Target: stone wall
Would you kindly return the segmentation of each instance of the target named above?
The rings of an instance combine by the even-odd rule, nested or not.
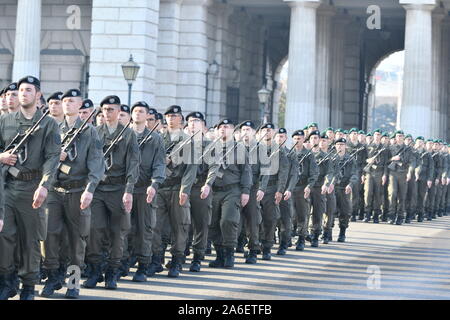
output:
[[[16,22],[17,0],[2,0],[0,3],[0,87],[4,87],[11,82],[12,70],[14,47],[14,42]]]

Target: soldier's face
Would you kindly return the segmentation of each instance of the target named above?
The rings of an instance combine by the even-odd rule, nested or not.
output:
[[[242,126],[241,131],[241,136],[243,136],[243,138],[244,142],[248,142],[254,139],[255,135],[255,131],[249,126]]]
[[[266,136],[263,138],[267,141],[271,140],[273,136],[273,131],[274,133],[273,129],[269,128],[265,128],[261,130],[261,136]]]
[[[330,130],[329,129],[326,133],[326,135],[330,138],[328,139],[334,140],[335,135],[334,131]]]
[[[190,117],[188,121],[188,126],[189,132],[194,133],[199,131],[203,131],[203,122],[201,119]]]
[[[424,146],[424,141],[419,139],[420,140],[416,140],[415,145],[416,148],[422,149]]]
[[[153,114],[148,114],[147,117],[147,122],[146,124],[148,129],[149,127],[150,131],[156,124],[156,116]]]
[[[350,140],[355,141],[359,140],[358,139],[358,134],[357,132],[353,132],[349,135],[350,139]]]
[[[65,115],[72,116],[77,115],[82,104],[82,100],[81,97],[67,97],[63,99],[62,104],[62,111],[63,111]],[[53,109],[55,112],[59,112],[59,108],[56,108],[57,104],[55,104],[54,106],[53,104]],[[53,116],[51,107],[49,105],[50,112]]]
[[[102,108],[102,112],[104,117],[105,122],[112,123],[116,123],[114,122],[118,121],[120,110],[120,106],[116,104],[104,104]]]
[[[375,143],[379,144],[381,140],[382,136],[381,133],[377,132],[376,131],[373,135],[373,136]]]
[[[412,142],[412,138],[409,137],[405,139],[405,144],[409,146]]]
[[[304,143],[305,139],[306,138],[302,135],[297,135],[293,137],[293,140],[294,144],[298,144],[295,146],[299,147],[302,147]]]
[[[328,139],[320,139],[319,143],[319,147],[322,149],[326,149],[328,146]]]
[[[283,144],[287,139],[287,134],[281,133],[279,133],[275,135],[275,142],[279,145]]]
[[[127,125],[131,118],[131,115],[130,114],[126,112],[120,111],[119,116],[119,122],[123,125]]]
[[[404,135],[402,134],[397,134],[395,138],[396,143],[400,145],[403,144],[405,139],[404,140]]]
[[[440,149],[440,144],[438,143],[433,143],[433,150],[435,151],[439,151]]]
[[[371,136],[366,136],[366,144],[368,144],[372,143],[373,139],[373,137]],[[379,144],[379,141],[378,142]]]
[[[335,140],[337,140],[343,137],[345,135],[341,132],[337,132],[335,135]]]
[[[20,105],[24,108],[30,108],[35,106],[40,99],[41,97],[41,92],[38,91],[34,85],[25,83],[22,83],[19,88],[19,101]]]
[[[232,137],[233,135],[234,126],[229,124],[221,124],[218,129],[220,137],[228,139]]]
[[[103,125],[105,122],[103,113],[99,113],[96,117],[96,125],[99,126]]]
[[[346,144],[341,142],[337,143],[336,144],[336,149],[339,154],[341,154],[345,153],[346,149]]]
[[[83,121],[87,119],[92,112],[93,111],[92,108],[87,108],[89,109],[85,109],[79,110],[79,116],[82,121],[83,119]]]
[[[311,136],[309,140],[312,147],[318,145],[320,139],[318,135],[314,135],[312,136]]]
[[[432,150],[433,148],[433,142],[427,142],[426,145],[427,150]]]
[[[171,129],[177,129],[181,127],[181,124],[182,118],[180,114],[167,114],[166,116],[166,120],[168,128]]]
[[[13,91],[8,91],[6,94],[6,103],[10,112],[12,112],[16,111],[19,105],[18,93],[19,92],[15,90]]]
[[[147,109],[144,107],[135,107],[134,109],[133,107],[132,116],[133,122],[137,124],[142,124],[146,123],[147,119]]]

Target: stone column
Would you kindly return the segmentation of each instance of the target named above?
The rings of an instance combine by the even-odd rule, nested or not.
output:
[[[317,78],[316,83],[316,97],[315,120],[319,125],[321,129],[330,126],[330,107],[331,69],[331,55],[332,43],[331,39],[332,31],[332,17],[335,13],[332,6],[323,5],[318,8],[317,15],[317,33],[316,74]]]
[[[320,4],[320,0],[285,0],[291,6],[289,53],[289,61],[288,82],[285,126],[289,133],[301,128],[315,120],[316,63],[316,23],[317,9]]]
[[[17,11],[14,58],[12,80],[16,81],[25,76],[30,75],[40,78],[40,61],[41,9],[41,0],[18,0]]]
[[[436,138],[441,138],[441,113],[440,102],[441,82],[442,62],[441,58],[442,28],[442,21],[445,16],[445,12],[438,9],[432,13],[432,94],[431,107],[432,125],[431,129],[430,136]]]
[[[401,129],[415,136],[429,136],[433,125],[431,114],[432,90],[432,18],[431,12],[435,6],[434,0],[400,0],[400,4],[404,4],[406,11],[405,52],[403,95],[402,107],[400,121]]]

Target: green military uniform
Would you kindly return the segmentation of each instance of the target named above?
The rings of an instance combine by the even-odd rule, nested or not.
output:
[[[387,166],[389,153],[388,149],[381,143],[378,145],[374,143],[367,146],[367,159],[374,158],[373,165],[365,164],[365,192],[364,196],[365,208],[365,221],[370,221],[371,214],[373,213],[374,223],[378,223],[381,212],[384,188],[382,182],[382,176],[388,176],[388,170]]]
[[[322,194],[322,187],[325,186],[328,188],[332,182],[334,174],[333,167],[333,163],[328,159],[322,160],[328,155],[321,150],[317,152],[313,152],[319,171],[318,177],[311,191],[312,213],[312,225],[311,232],[313,236],[311,244],[313,246],[318,246],[318,240],[320,235],[322,231],[322,227],[323,217],[326,213],[326,194]]]
[[[324,245],[332,241],[332,232],[334,225],[335,216],[337,207],[336,200],[336,195],[335,188],[333,188],[332,192],[326,194],[326,209],[323,220],[323,239]],[[329,160],[331,166],[332,172],[332,179],[330,185],[335,186],[336,180],[336,170],[338,163],[337,154],[331,156]]]
[[[8,173],[5,178],[4,201],[4,226],[0,236],[0,274],[5,280],[4,285],[0,290],[0,298],[8,299],[8,294],[12,289],[11,277],[16,268],[14,259],[16,247],[20,256],[19,263],[19,276],[23,284],[27,289],[27,294],[34,294],[34,285],[40,283],[39,272],[41,257],[41,249],[39,241],[45,240],[47,232],[47,217],[45,211],[45,203],[38,209],[32,209],[33,197],[36,189],[41,186],[50,191],[51,185],[51,179],[57,167],[61,150],[59,131],[58,126],[54,119],[47,117],[40,123],[38,130],[31,136],[26,145],[27,155],[25,161],[21,164],[17,161],[16,166],[21,172],[16,178]],[[21,111],[6,115],[0,119],[0,149],[3,150],[14,138],[18,132],[23,133],[40,119],[44,113],[37,109],[32,119],[26,119]]]
[[[180,193],[188,194],[192,198],[191,190],[196,178],[198,165],[194,164],[187,164],[183,162],[174,161],[175,159],[171,157],[170,162],[166,167],[166,179],[158,190],[156,226],[154,232],[153,243],[152,247],[153,253],[152,270],[162,271],[159,267],[164,259],[163,234],[165,226],[170,225],[172,240],[171,252],[172,256],[171,266],[173,266],[169,272],[169,276],[177,277],[185,257],[184,253],[191,223],[190,208],[190,202],[188,199],[182,207],[179,203],[179,199]],[[179,144],[190,138],[180,130],[173,134],[173,139],[168,131],[161,136],[164,143],[165,150],[172,151],[170,147],[178,148]],[[179,156],[183,156],[183,150],[180,150]]]
[[[357,174],[359,180],[361,180],[361,176],[364,174],[363,169],[365,166],[367,157],[367,153],[366,149],[364,145],[360,143],[354,144],[348,140],[347,147],[347,153],[350,155],[355,153],[355,158]],[[361,182],[354,185],[351,196],[352,202],[352,221],[356,221],[356,217],[359,215],[359,220],[363,220],[363,217],[359,214],[360,204],[360,198],[362,186]]]
[[[102,146],[95,128],[89,124],[77,138],[72,150],[76,150],[76,159],[66,159],[61,165],[61,170],[55,174],[51,190],[48,196],[48,202],[46,210],[48,217],[48,234],[45,243],[45,254],[44,267],[49,271],[49,278],[41,295],[49,297],[60,283],[56,280],[57,270],[60,266],[60,258],[62,234],[64,225],[68,236],[68,253],[70,265],[75,265],[83,269],[87,238],[90,230],[91,208],[80,210],[80,199],[84,191],[94,193],[103,175],[104,169]],[[70,130],[79,129],[83,123],[78,117],[72,127],[65,121],[60,124],[61,135],[65,136]],[[70,171],[65,171],[63,166],[69,166]]]
[[[415,212],[416,212],[415,208],[417,205],[417,189],[416,185],[417,183],[413,173],[411,178],[407,183],[407,189],[406,193],[405,204],[406,216],[405,223],[410,223],[413,218],[414,220],[415,216]],[[410,147],[411,149],[411,155],[413,159],[414,164],[414,171],[417,164],[419,158],[419,154],[414,148]]]
[[[91,274],[89,278],[83,285],[88,288],[92,288],[102,280],[100,266],[102,259],[102,250],[105,238],[109,233],[109,251],[108,264],[105,276],[107,289],[115,289],[124,248],[125,240],[130,228],[130,214],[124,211],[123,200],[124,193],[132,193],[139,176],[139,149],[136,136],[132,129],[127,128],[112,151],[110,159],[111,167],[106,169],[106,175],[99,184],[95,192],[91,207],[91,229],[87,247],[87,263],[91,265]],[[106,123],[96,128],[103,147],[103,152],[107,150],[112,143],[124,129],[123,125],[119,123],[115,131],[111,133]]]
[[[416,191],[417,199],[415,208],[415,212],[417,215],[417,222],[423,222],[425,204],[428,196],[429,190],[427,185],[428,181],[433,181],[434,173],[434,162],[430,153],[424,149],[420,150],[417,150],[417,161],[415,171],[415,177],[413,177],[416,181]]]
[[[403,223],[405,216],[405,200],[407,188],[407,174],[410,174],[412,179],[412,173],[415,166],[414,159],[411,150],[411,148],[403,144],[404,145],[394,145],[389,148],[389,159],[398,155],[400,155],[400,161],[390,161],[389,167],[389,185],[388,189],[389,195],[389,216],[391,225],[395,223],[399,225]]]
[[[317,166],[314,156],[311,151],[304,149],[299,150],[295,150],[296,161],[293,162],[294,164],[293,176],[290,178],[295,180],[295,186],[293,194],[294,212],[297,218],[297,232],[299,236],[296,250],[304,250],[305,240],[308,231],[308,216],[310,212],[310,197],[305,199],[304,194],[305,188],[308,186],[311,192],[319,176],[319,169]]]
[[[220,160],[228,152],[230,152],[220,165],[213,187],[213,208],[211,224],[209,232],[217,254],[216,260],[209,264],[210,267],[221,267],[232,268],[234,265],[234,249],[237,245],[238,229],[240,220],[241,202],[241,194],[249,195],[252,183],[252,174],[246,149],[243,144],[231,140],[225,143],[220,141],[218,149],[223,151],[218,155]],[[221,121],[221,124],[227,124],[231,123],[228,119]],[[230,151],[233,147],[234,151]]]
[[[445,184],[441,184],[443,179],[445,183],[448,176],[447,174],[449,165],[448,160],[448,153],[445,152],[445,153],[441,151],[440,154],[442,161],[442,173],[440,179],[441,181],[438,188],[437,198],[435,210],[435,215],[436,215],[442,218],[444,209],[445,197],[447,189],[447,185]]]
[[[431,152],[431,156],[433,163],[434,170],[433,171],[432,185],[428,192],[426,203],[427,220],[432,220],[435,216],[434,212],[435,208],[436,196],[437,192],[440,182],[440,178],[442,175],[442,170],[443,166],[442,163],[442,159],[439,152]],[[435,182],[438,181],[438,183]]]

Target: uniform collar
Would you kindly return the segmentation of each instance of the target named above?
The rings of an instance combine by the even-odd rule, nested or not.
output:
[[[18,111],[17,111],[15,116],[16,120],[19,120],[19,123],[25,123],[30,121],[30,120],[25,118],[21,110],[20,110]],[[42,116],[43,114],[41,110],[39,109],[37,109],[32,119],[31,118],[32,123],[36,123]]]

